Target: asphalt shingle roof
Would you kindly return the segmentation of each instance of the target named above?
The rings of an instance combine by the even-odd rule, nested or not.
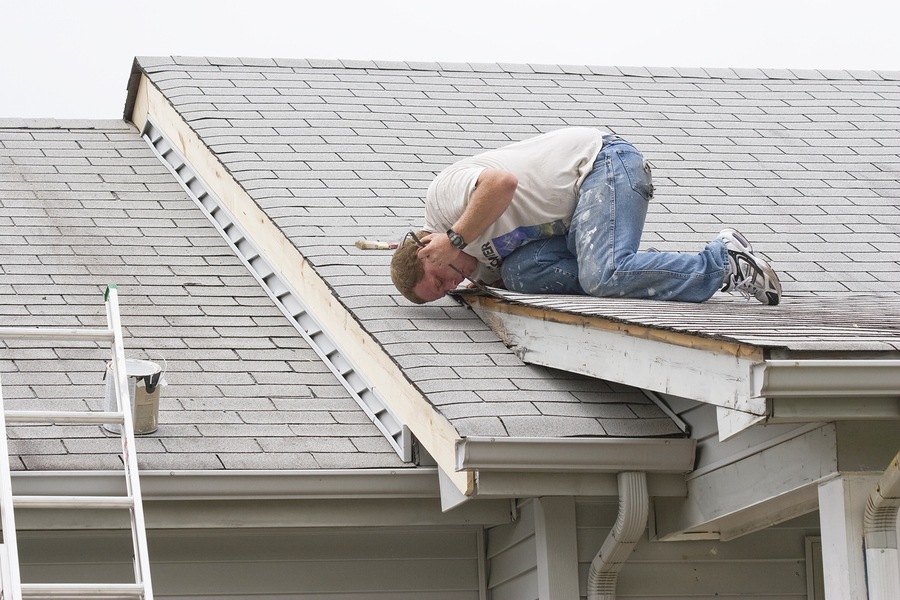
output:
[[[458,158],[567,125],[593,126],[622,135],[640,147],[653,165],[658,196],[651,205],[644,242],[664,250],[698,250],[724,226],[737,226],[779,269],[786,295],[780,310],[789,310],[792,299],[808,307],[819,324],[851,319],[853,307],[815,315],[815,299],[828,297],[832,309],[848,294],[896,298],[900,290],[900,211],[895,200],[900,192],[900,73],[767,70],[629,69],[554,66],[220,59],[139,58],[138,64],[233,175],[315,267],[345,304],[462,434],[550,435],[582,429],[576,417],[557,428],[534,402],[552,391],[560,410],[580,414],[580,383],[518,362],[472,314],[448,299],[424,307],[412,306],[396,296],[388,278],[389,253],[358,251],[352,244],[359,238],[394,240],[422,222],[424,191],[435,174]],[[729,306],[721,330],[730,318],[747,330],[747,316]],[[766,343],[764,316],[753,323],[754,343]],[[688,330],[704,332],[701,307],[693,321],[683,320]],[[816,347],[815,323],[810,323],[804,344]],[[684,312],[672,302],[662,309],[655,302],[651,311]],[[543,422],[545,428],[520,425],[523,418]]]
[[[242,186],[310,262],[342,302],[404,370],[406,375],[463,436],[679,435],[677,427],[638,391],[522,363],[475,314],[448,298],[427,306],[414,306],[397,296],[388,276],[389,253],[358,250],[353,243],[361,238],[396,240],[423,221],[423,193],[434,175],[457,158],[568,124],[602,124],[602,107],[578,106],[573,97],[582,102],[599,95],[594,81],[556,69],[549,73],[510,72],[497,65],[482,66],[356,62],[217,59],[138,58],[139,66]]]
[[[404,467],[391,446],[275,305],[130,124],[119,121],[75,121],[71,122],[0,120],[0,326],[106,327],[102,290],[108,282],[118,285],[127,354],[164,363],[167,385],[161,392],[159,430],[136,440],[141,469],[160,470],[310,469]],[[0,341],[3,396],[7,408],[103,409],[105,393],[103,373],[110,350],[85,342],[54,348],[52,342]],[[10,426],[13,469],[52,470],[117,468],[118,438],[104,436],[97,426]]]

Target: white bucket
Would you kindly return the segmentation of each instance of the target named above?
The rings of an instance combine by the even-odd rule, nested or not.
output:
[[[145,434],[155,432],[158,427],[160,388],[167,384],[162,378],[163,372],[159,365],[151,361],[135,359],[126,359],[126,372],[128,383],[128,390],[133,417],[134,430],[135,434]],[[106,377],[106,410],[112,412],[118,411],[116,399],[112,363],[108,363]],[[120,426],[115,424],[106,424],[102,426],[107,430],[118,434]]]

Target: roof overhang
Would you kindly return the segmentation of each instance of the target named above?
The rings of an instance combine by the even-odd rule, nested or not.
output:
[[[465,299],[479,315],[524,361],[711,404],[717,406],[719,438],[724,440],[759,422],[815,422],[849,419],[900,419],[900,361],[895,353],[867,354],[865,359],[838,358],[825,360],[820,358],[772,359],[768,348],[726,339],[712,338],[592,315],[574,314],[478,295],[466,295]]]
[[[508,499],[491,499],[465,503],[451,511],[442,512],[437,467],[419,467],[406,469],[288,470],[282,471],[141,471],[141,487],[148,528],[273,527],[309,527],[502,524],[514,519]],[[47,471],[43,472],[15,472],[11,477],[16,495],[124,495],[124,481],[120,471]],[[129,528],[127,517],[118,511],[83,509],[74,520],[71,511],[52,509],[33,510],[21,509],[16,514],[19,529]]]

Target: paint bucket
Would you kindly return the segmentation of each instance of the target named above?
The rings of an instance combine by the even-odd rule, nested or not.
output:
[[[126,372],[135,434],[147,434],[156,431],[158,427],[160,389],[167,383],[162,379],[163,371],[158,364],[147,360],[131,359],[126,359]],[[112,367],[112,363],[108,363],[106,375],[106,410],[112,412],[118,411]],[[102,426],[107,430],[118,434],[120,426],[116,424],[106,424]]]

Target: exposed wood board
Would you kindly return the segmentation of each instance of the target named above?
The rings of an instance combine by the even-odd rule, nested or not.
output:
[[[473,479],[470,473],[456,472],[453,467],[455,441],[459,439],[459,434],[446,418],[439,414],[406,378],[394,362],[334,296],[328,286],[308,263],[285,235],[272,222],[186,123],[154,85],[143,76],[139,85],[132,122],[141,126],[151,117],[218,197],[237,221],[263,249],[269,260],[304,298],[333,339],[337,340],[344,352],[362,369],[375,388],[385,391],[383,395],[394,411],[426,447],[460,492],[467,495],[473,491]]]
[[[853,312],[848,312],[846,299],[829,297],[801,297],[788,299],[776,308],[717,296],[702,304],[623,299],[597,298],[586,296],[557,296],[518,294],[504,290],[491,289],[495,296],[515,305],[531,307],[534,318],[559,318],[558,314],[580,315],[704,339],[715,339],[771,349],[782,349],[806,352],[848,352],[867,351],[895,353],[900,349],[900,296],[853,296]],[[483,302],[486,297],[464,291],[462,295],[469,303]],[[540,317],[541,311],[558,315]],[[745,316],[740,321],[734,318],[736,313]]]
[[[513,305],[492,299],[478,297],[470,299],[475,310],[524,361],[647,389],[656,392],[677,395],[757,415],[764,415],[766,408],[764,399],[752,397],[750,381],[752,366],[764,360],[760,349],[740,344],[699,338],[596,319],[542,311]]]
[[[653,525],[657,539],[688,539],[693,535],[711,535],[729,539],[811,511],[817,507],[817,484],[834,476],[837,471],[837,437],[834,425],[825,425],[688,481],[688,497],[683,499],[656,498]]]

